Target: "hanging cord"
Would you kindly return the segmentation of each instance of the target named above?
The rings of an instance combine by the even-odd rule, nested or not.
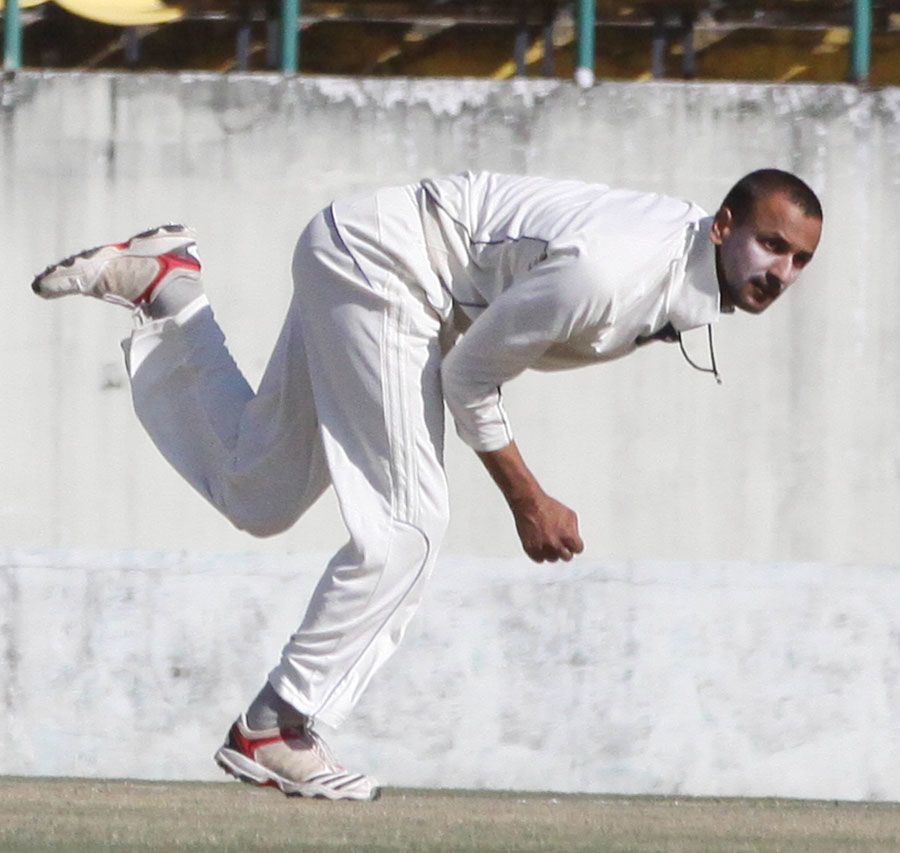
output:
[[[722,380],[717,369],[713,341],[712,324],[707,325],[709,351],[710,355],[711,367],[707,368],[700,365],[691,359],[684,346],[681,333],[677,332],[677,338],[682,355],[690,366],[699,371],[713,374],[718,384],[722,385]]]

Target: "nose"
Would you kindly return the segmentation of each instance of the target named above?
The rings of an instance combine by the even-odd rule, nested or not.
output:
[[[793,283],[799,272],[794,266],[792,258],[788,253],[779,257],[772,265],[769,270],[770,275],[777,280],[782,289]]]

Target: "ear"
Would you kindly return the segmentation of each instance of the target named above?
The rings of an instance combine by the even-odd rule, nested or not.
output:
[[[731,210],[724,206],[719,208],[715,216],[709,232],[710,240],[716,245],[722,245],[731,233],[733,226],[733,216]]]

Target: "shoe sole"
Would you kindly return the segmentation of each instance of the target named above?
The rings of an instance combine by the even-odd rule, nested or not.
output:
[[[380,798],[380,788],[374,787],[370,795],[362,796],[338,791],[313,783],[297,784],[267,770],[259,764],[236,750],[223,746],[216,753],[214,757],[217,764],[228,774],[242,782],[260,787],[275,787],[287,796],[333,800],[375,801]]]
[[[34,278],[31,287],[34,293],[45,298],[53,298],[72,294],[64,293],[44,293],[41,288],[43,281],[55,273],[71,267],[79,260],[88,260],[98,252],[110,245],[116,246],[121,253],[136,257],[150,257],[164,254],[184,248],[196,243],[196,235],[190,228],[179,224],[169,224],[150,229],[134,235],[123,244],[107,244],[84,250],[49,266]]]

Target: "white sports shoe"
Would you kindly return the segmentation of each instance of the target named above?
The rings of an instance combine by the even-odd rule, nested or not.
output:
[[[380,792],[375,780],[362,774],[352,773],[339,765],[322,739],[308,726],[253,731],[247,725],[243,714],[231,727],[225,743],[215,754],[215,760],[228,773],[245,782],[256,785],[276,787],[287,795],[330,799],[369,800],[377,799]]]
[[[50,266],[37,276],[32,283],[32,290],[40,296],[49,299],[76,294],[85,295],[133,308],[148,303],[163,284],[174,277],[186,277],[199,280],[201,265],[197,254],[195,233],[184,225],[165,225],[138,234],[123,243],[111,244],[83,251]]]

